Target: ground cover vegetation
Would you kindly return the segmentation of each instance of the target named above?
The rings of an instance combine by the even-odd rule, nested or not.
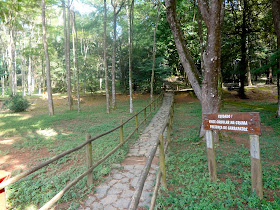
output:
[[[119,102],[120,107],[109,115],[106,114],[105,109],[106,105],[105,98],[97,95],[98,96],[86,96],[82,97],[84,102],[82,105],[83,111],[79,114],[73,111],[71,112],[67,110],[67,103],[66,96],[54,96],[55,105],[62,108],[51,118],[41,110],[43,104],[48,102],[38,97],[32,97],[32,100],[37,100],[27,112],[15,113],[7,112],[1,113],[0,121],[1,139],[1,144],[0,157],[1,165],[0,170],[11,171],[13,176],[48,159],[53,156],[79,145],[85,141],[85,134],[89,133],[92,137],[105,132],[115,127],[120,124],[121,120],[124,120],[147,105],[147,100],[148,96],[136,96],[134,102],[135,112],[131,114],[126,111],[129,106],[129,101],[127,96],[122,96]],[[85,153],[83,148],[77,152],[73,153],[13,184],[6,189],[7,195],[8,209],[38,208],[50,199],[64,187],[67,183],[75,178],[86,170]],[[125,157],[128,150],[128,144],[126,144],[120,149],[105,162],[94,170],[94,185],[88,188],[86,185],[86,177],[60,200],[57,208],[71,208],[75,209],[79,204],[79,200],[83,199],[87,195],[94,192],[93,187],[99,183],[109,174],[113,164],[121,162]],[[93,158],[93,162],[95,162],[112,150],[120,142],[119,135],[119,130],[116,131],[93,142],[92,148]],[[135,120],[132,120],[130,123],[124,126],[124,139],[128,136],[135,127]],[[135,134],[129,142],[134,142],[138,135]],[[143,114],[139,116],[139,122],[144,119]],[[5,140],[9,143],[5,146]]]
[[[168,190],[161,189],[161,194],[157,200],[157,207],[160,209],[183,209],[187,207],[190,209],[276,209],[280,208],[280,194],[279,190],[280,186],[279,174],[280,170],[279,161],[279,155],[280,119],[274,117],[277,109],[277,105],[275,101],[231,100],[226,100],[223,104],[222,112],[260,112],[262,127],[262,134],[260,140],[261,156],[263,175],[264,195],[264,199],[260,200],[256,194],[251,192],[251,178],[249,138],[248,135],[230,133],[222,138],[215,146],[218,179],[217,183],[213,183],[209,177],[207,161],[206,147],[205,143],[197,144],[200,140],[198,133],[201,121],[201,109],[198,101],[189,96],[183,95],[179,95],[175,97],[176,104],[173,130],[172,135],[172,141],[166,162],[167,168],[167,174]]]

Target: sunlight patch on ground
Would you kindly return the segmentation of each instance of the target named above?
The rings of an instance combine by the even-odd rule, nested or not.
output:
[[[23,163],[20,161],[21,157],[20,155],[18,158],[12,158],[14,157],[10,155],[6,155],[1,157],[0,158],[0,165],[2,166],[6,165],[6,168],[8,165],[8,169],[5,169],[9,172],[12,172],[14,170],[25,170],[27,167],[28,166],[24,163]]]
[[[14,139],[6,139],[4,140],[0,140],[0,144],[5,145],[10,145],[14,143]]]
[[[53,137],[58,135],[58,134],[55,130],[51,129],[47,129],[41,130],[42,129],[38,130],[37,129],[36,133],[45,137]]]
[[[31,205],[25,208],[28,210],[37,210],[38,209],[35,205]]]

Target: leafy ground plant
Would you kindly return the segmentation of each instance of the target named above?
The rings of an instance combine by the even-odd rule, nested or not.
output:
[[[30,104],[28,100],[22,96],[20,95],[16,95],[14,96],[10,96],[10,98],[5,101],[4,101],[3,105],[3,109],[8,109],[14,112],[22,112],[27,110],[30,106]]]
[[[129,98],[125,96],[118,96],[118,108],[108,115],[106,112],[105,100],[103,96],[83,96],[82,112],[72,111],[68,111],[66,105],[67,101],[58,95],[55,99],[57,107],[55,116],[50,117],[41,110],[43,105],[47,105],[39,98],[34,97],[30,99],[35,101],[30,111],[21,114],[15,113],[0,113],[0,140],[10,144],[0,148],[4,156],[0,157],[1,169],[8,170],[14,175],[52,157],[64,151],[72,148],[84,142],[86,133],[88,133],[93,137],[109,130],[117,126],[119,123],[133,115],[129,113]],[[85,149],[79,151],[66,156],[52,164],[7,187],[8,205],[9,209],[21,209],[32,208],[36,209],[40,207],[66,186],[65,185],[85,171]],[[82,180],[59,200],[55,208],[62,209],[74,209],[79,205],[79,201],[94,191],[94,186],[101,182],[110,172],[112,164],[120,162],[125,158],[129,145],[127,144],[121,148],[103,164],[99,166],[95,169],[93,174],[94,184],[89,189],[86,185],[86,177]],[[119,130],[116,131],[93,142],[92,148],[93,156],[93,163],[98,160],[112,150],[119,142]],[[135,96],[134,105],[134,114],[146,105],[148,96],[140,96]],[[124,126],[124,139],[135,127],[135,120],[132,120]],[[133,142],[137,137],[136,133],[129,143]],[[143,113],[139,117],[139,123],[143,118]]]
[[[206,147],[205,143],[197,144],[198,136],[201,120],[201,110],[199,104],[189,97],[190,100],[181,101],[183,96],[176,96],[176,105],[174,121],[172,141],[167,160],[167,172],[168,190],[161,189],[161,194],[157,200],[157,208],[160,209],[280,209],[280,181],[279,177],[280,171],[279,153],[280,143],[280,118],[274,118],[276,106],[275,102],[261,102],[257,103],[249,101],[231,102],[230,101],[224,104],[223,112],[237,111],[248,112],[260,112],[262,125],[262,134],[260,140],[262,169],[263,171],[264,199],[260,200],[255,193],[251,193],[251,182],[249,140],[248,135],[229,133],[227,137],[222,138],[215,146],[218,176],[218,183],[213,183],[209,178],[207,162]]]

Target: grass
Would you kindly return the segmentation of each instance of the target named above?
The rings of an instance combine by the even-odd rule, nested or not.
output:
[[[276,104],[271,102],[257,102],[245,101],[239,102],[229,101],[224,104],[223,112],[232,112],[233,110],[237,112],[260,112],[262,127],[262,134],[260,138],[261,158],[263,173],[264,199],[260,200],[251,190],[250,152],[248,147],[249,135],[228,133],[230,137],[221,139],[215,146],[218,177],[218,183],[211,182],[208,171],[206,149],[205,143],[199,145],[193,144],[199,140],[198,136],[201,120],[201,111],[199,102],[185,103],[177,103],[175,107],[175,112],[172,141],[167,159],[167,174],[168,190],[161,189],[161,193],[157,200],[157,208],[160,209],[280,209],[280,164],[279,160],[280,152],[280,119],[275,117]]]
[[[59,106],[54,117],[36,111],[36,107],[34,109],[34,115],[32,110],[21,114],[11,113],[0,113],[0,129],[2,137],[8,137],[19,136],[20,140],[14,142],[10,151],[0,149],[2,155],[18,151],[29,153],[35,156],[43,151],[49,155],[45,156],[43,154],[36,160],[30,160],[29,167],[45,160],[52,156],[79,145],[85,141],[85,134],[88,133],[93,137],[111,129],[120,124],[121,119],[125,120],[133,115],[129,113],[129,101],[125,99],[118,101],[118,108],[109,115],[105,113],[105,101],[103,97],[98,97],[98,103],[85,103],[82,107],[82,112],[78,113],[75,111],[67,111],[66,107]],[[83,149],[66,156],[52,164],[7,187],[7,200],[9,209],[17,209],[36,208],[40,207],[49,200],[65,186],[69,182],[85,171],[85,151]],[[58,202],[63,204],[63,208],[75,209],[79,205],[79,201],[92,191],[96,185],[102,181],[110,172],[113,163],[121,162],[125,157],[128,150],[128,143],[121,148],[104,163],[97,167],[94,171],[94,185],[90,187],[86,187],[86,177],[63,196]],[[112,150],[119,142],[119,130],[118,130],[93,142],[92,148],[93,156],[93,161],[98,160]],[[140,96],[134,100],[134,114],[145,106],[149,101]],[[135,119],[132,119],[129,123],[124,126],[124,139],[135,127]],[[144,119],[143,112],[139,117],[139,123]],[[132,142],[138,137],[135,134],[130,142]],[[13,176],[21,172],[19,171],[13,171]]]

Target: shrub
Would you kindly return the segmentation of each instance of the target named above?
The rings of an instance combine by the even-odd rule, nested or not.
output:
[[[5,109],[10,109],[11,111],[18,112],[22,112],[26,110],[30,105],[30,104],[27,99],[23,98],[23,96],[17,95],[13,96],[10,97],[10,98],[5,101],[4,100],[3,107]]]

